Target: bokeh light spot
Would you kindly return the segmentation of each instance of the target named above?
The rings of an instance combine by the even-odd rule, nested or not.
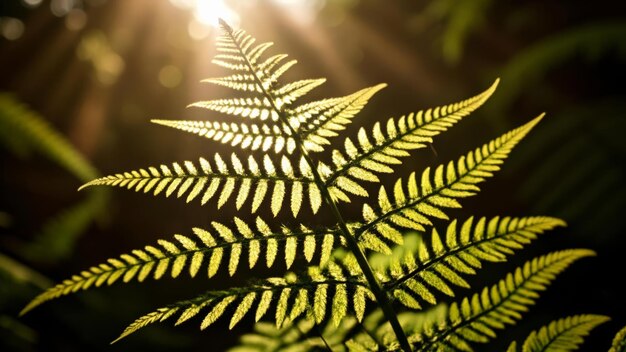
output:
[[[201,40],[206,38],[210,35],[212,27],[207,26],[201,23],[194,19],[188,23],[188,33],[191,38],[195,40]]]
[[[65,18],[65,24],[68,29],[74,31],[78,31],[84,28],[87,22],[87,17],[86,13],[82,10],[78,9],[72,9]]]
[[[74,0],[52,0],[50,4],[50,8],[53,15],[60,17],[67,15],[73,8],[75,4]]]
[[[24,26],[23,22],[18,19],[10,17],[2,17],[0,20],[0,34],[5,38],[9,40],[16,40],[21,37],[24,31]]]
[[[79,59],[86,61],[91,62],[96,72],[96,76],[100,82],[106,85],[110,85],[116,82],[118,77],[124,69],[125,65],[123,58],[112,49],[106,36],[100,31],[93,31],[83,36],[77,50],[77,55]]]
[[[178,86],[182,80],[182,75],[181,71],[178,67],[171,65],[165,65],[159,72],[158,78],[161,85],[167,88],[174,88]]]
[[[23,4],[27,6],[28,7],[33,8],[39,6],[42,2],[42,0],[22,0]]]

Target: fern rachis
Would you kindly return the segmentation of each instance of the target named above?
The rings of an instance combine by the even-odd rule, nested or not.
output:
[[[267,219],[238,217],[227,223],[212,221],[210,226],[192,229],[193,235],[178,235],[120,256],[75,275],[36,297],[24,310],[22,314],[51,299],[93,287],[166,276],[177,278],[186,271],[193,278],[204,268],[209,279],[225,267],[232,277],[244,263],[250,268],[262,263],[271,268],[280,256],[289,270],[300,252],[308,264],[306,270],[255,281],[245,286],[210,292],[159,309],[140,318],[126,328],[119,339],[147,325],[177,317],[176,326],[202,313],[202,330],[230,311],[230,329],[251,314],[258,323],[262,318],[276,321],[276,337],[292,326],[335,326],[327,332],[342,348],[422,350],[440,349],[450,344],[462,350],[472,350],[471,344],[485,342],[506,324],[513,323],[538,296],[537,292],[574,260],[594,254],[587,249],[556,252],[534,259],[504,278],[497,285],[441,309],[425,310],[441,301],[440,295],[454,297],[458,287],[469,288],[468,276],[478,274],[484,263],[501,262],[553,227],[565,225],[562,220],[546,217],[497,217],[450,221],[448,211],[462,206],[460,201],[479,192],[478,184],[495,173],[518,142],[542,119],[543,115],[450,162],[396,180],[392,188],[379,187],[377,205],[363,204],[361,220],[347,222],[341,211],[342,202],[351,202],[354,196],[370,197],[364,182],[380,183],[379,174],[391,173],[414,150],[426,147],[437,136],[482,105],[494,93],[498,80],[484,92],[463,101],[387,120],[384,128],[377,122],[370,131],[360,128],[355,138],[345,138],[342,150],[332,150],[330,165],[315,160],[345,128],[385,84],[374,85],[349,95],[299,104],[299,99],[326,80],[310,79],[279,85],[279,78],[296,63],[285,55],[263,56],[272,43],[255,44],[255,38],[222,22],[223,35],[217,41],[218,53],[212,62],[234,73],[229,76],[204,80],[243,93],[243,97],[196,102],[192,106],[233,116],[238,122],[156,120],[152,122],[244,149],[260,152],[262,157],[214,154],[195,163],[188,160],[116,174],[91,181],[82,187],[101,185],[122,187],[145,193],[185,196],[187,202],[198,199],[203,205],[215,202],[218,208],[233,199],[239,212],[248,203],[253,214],[266,202],[276,218],[287,206],[296,220],[307,200],[313,215],[324,205],[333,213],[333,224],[325,226],[293,223],[277,226]],[[420,231],[420,243],[414,248],[402,247],[407,230]],[[379,252],[390,256],[383,266],[371,266],[369,252]],[[444,232],[436,229],[434,219],[449,222]],[[345,321],[360,323],[366,335],[349,330],[355,325]],[[402,257],[391,256],[395,249],[407,249]],[[432,322],[419,325],[411,322],[411,318]],[[502,317],[502,321],[494,322],[495,315]],[[428,314],[437,310],[437,319]],[[398,315],[398,309],[409,309]]]

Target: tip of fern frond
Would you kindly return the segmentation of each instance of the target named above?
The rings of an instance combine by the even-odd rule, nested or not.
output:
[[[529,124],[532,124],[533,126],[540,122],[545,116],[545,112],[543,113],[542,113],[533,119]]]
[[[35,306],[32,305],[32,303],[30,303],[19,312],[18,317],[22,317],[23,316],[32,310]]]
[[[583,248],[579,249],[574,249],[575,252],[579,253],[580,257],[593,257],[597,256],[597,252],[594,251],[594,250]]]
[[[220,18],[219,17],[218,21],[221,27],[225,30],[229,32],[229,33],[232,32],[232,28],[224,19]]]
[[[196,107],[199,108],[204,108],[205,106],[203,102],[199,101],[198,102],[194,102],[187,105],[186,108]],[[209,81],[207,80],[203,80],[200,82],[204,82],[205,83]]]
[[[167,126],[170,126],[167,124],[171,121],[170,120],[152,119],[151,118],[150,122],[156,124]]]
[[[123,334],[121,335],[116,339],[110,342],[110,345],[112,345],[119,341],[127,336],[128,335]]]
[[[114,340],[110,342],[111,345],[121,340],[130,335],[134,332],[136,331],[136,329],[132,329],[129,327],[128,327]]]
[[[21,317],[23,316],[46,301],[45,299],[41,300],[41,295],[31,301],[19,312],[18,316]]]
[[[84,184],[77,189],[77,191],[81,191],[86,188],[94,185],[94,181],[97,181],[95,180],[89,182]]]

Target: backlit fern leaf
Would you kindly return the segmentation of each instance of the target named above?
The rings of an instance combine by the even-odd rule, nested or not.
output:
[[[380,84],[375,86],[363,89],[348,96],[336,98],[327,99],[300,106],[292,111],[287,108],[286,112],[290,117],[290,122],[298,131],[302,137],[303,141],[303,145],[306,150],[314,152],[320,152],[324,150],[324,146],[330,144],[328,138],[338,136],[337,131],[343,130],[346,126],[352,122],[352,117],[359,113],[371,97],[380,90],[386,86],[386,84]]]
[[[377,206],[363,204],[361,222],[345,221],[337,201],[350,202],[352,195],[369,196],[363,181],[376,182],[412,150],[425,147],[436,136],[482,105],[494,93],[498,80],[484,92],[462,102],[428,110],[375,124],[371,131],[361,128],[354,140],[346,138],[343,151],[332,150],[328,165],[312,157],[323,151],[384,84],[375,85],[345,96],[295,104],[298,99],[325,81],[320,78],[280,84],[278,79],[296,62],[281,54],[263,57],[272,43],[257,44],[254,38],[221,22],[223,33],[217,41],[218,52],[212,62],[234,72],[227,76],[204,81],[245,92],[245,96],[197,102],[191,105],[243,119],[257,119],[261,122],[240,122],[157,120],[153,122],[220,142],[263,153],[260,157],[215,156],[195,163],[188,161],[122,173],[93,180],[84,186],[109,185],[140,191],[199,200],[203,204],[214,198],[219,209],[233,198],[237,209],[250,202],[252,214],[266,204],[275,216],[287,205],[296,219],[307,197],[314,215],[324,203],[332,217],[317,222],[327,225],[314,230],[301,224],[271,227],[257,216],[256,223],[235,217],[232,225],[211,222],[209,229],[194,229],[194,236],[178,235],[83,271],[36,297],[22,313],[48,300],[91,287],[169,275],[176,278],[186,269],[193,278],[204,265],[210,278],[225,266],[232,277],[244,262],[251,268],[263,261],[270,268],[280,255],[289,270],[300,252],[306,262],[319,261],[319,266],[307,265],[308,271],[255,281],[246,286],[211,292],[161,308],[136,320],[121,334],[120,339],[150,324],[176,317],[176,325],[202,314],[201,330],[225,316],[231,329],[254,311],[255,321],[269,318],[276,327],[256,326],[264,332],[246,337],[260,350],[290,348],[301,350],[325,348],[341,350],[397,349],[440,350],[471,350],[470,342],[486,342],[503,326],[514,323],[556,275],[580,257],[594,255],[590,250],[558,251],[528,262],[494,286],[450,306],[441,306],[442,316],[430,315],[429,311],[396,313],[393,299],[415,310],[436,302],[435,294],[455,295],[452,286],[469,287],[464,276],[475,274],[484,262],[500,262],[547,230],[564,224],[560,220],[546,217],[481,219],[450,223],[443,239],[433,227],[433,219],[448,219],[447,209],[461,207],[458,200],[478,193],[477,185],[497,171],[514,146],[540,121],[543,115],[449,163],[423,171],[419,180],[413,172],[406,180],[398,179],[393,188],[380,187]],[[419,231],[423,242],[412,236],[415,246],[403,245],[405,228]],[[365,256],[364,248],[390,254],[375,266],[376,258]],[[313,325],[325,338],[313,337]],[[376,308],[367,307],[368,299],[376,302]],[[290,346],[275,341],[288,338]],[[272,159],[270,151],[281,154]]]
[[[333,150],[333,172],[326,180],[326,184],[331,187],[337,187],[351,194],[349,184],[360,181],[380,182],[376,173],[393,173],[391,166],[402,163],[399,158],[409,156],[408,150],[423,149],[427,144],[432,142],[432,138],[442,132],[482,105],[494,92],[500,80],[496,80],[487,90],[473,97],[457,103],[429,109],[395,119],[391,118],[387,122],[384,133],[380,123],[376,122],[369,137],[364,127],[359,130],[356,143],[347,137],[344,144],[344,152],[337,150]],[[347,184],[346,179],[353,180]]]
[[[208,311],[201,324],[201,329],[205,329],[223,315],[227,306],[237,307],[231,317],[229,326],[231,329],[249,312],[255,307],[255,322],[273,312],[273,319],[279,329],[287,321],[293,321],[302,315],[311,316],[316,322],[324,321],[328,309],[330,315],[328,319],[337,327],[348,312],[348,308],[353,308],[363,303],[355,301],[361,295],[348,295],[348,292],[364,292],[363,299],[367,298],[374,299],[362,278],[355,277],[349,268],[331,262],[327,269],[321,270],[316,267],[310,267],[308,274],[295,275],[289,272],[284,278],[269,278],[262,282],[224,291],[209,292],[190,300],[181,301],[158,310],[140,318],[123,332],[120,338],[127,336],[150,323],[156,321],[152,316],[165,316],[157,320],[163,321],[179,312],[176,326],[199,314],[203,310]]]
[[[599,315],[578,315],[568,317],[554,321],[537,331],[533,331],[527,338],[524,343],[521,351],[526,352],[530,352],[557,351],[564,352],[576,350],[578,346],[584,342],[584,337],[597,326],[610,320],[608,317]],[[517,352],[517,349],[512,350]],[[510,350],[515,347],[511,347]]]
[[[445,320],[435,325],[421,334],[413,335],[409,337],[410,342],[416,346],[419,351],[442,351],[446,350],[473,351],[471,343],[485,343],[496,336],[495,330],[504,329],[506,325],[512,325],[518,321],[539,296],[538,292],[544,290],[556,276],[579,258],[595,255],[593,251],[581,249],[574,249],[555,252],[533,259],[509,274],[497,284],[490,287],[485,287],[482,291],[451,305]]]
[[[483,261],[494,262],[505,261],[507,256],[534,240],[538,235],[557,226],[565,226],[564,222],[558,219],[542,217],[519,218],[495,217],[489,220],[482,218],[475,222],[473,218],[469,218],[460,227],[455,220],[450,223],[443,239],[434,228],[428,244],[425,239],[420,243],[415,254],[409,252],[400,260],[391,263],[386,272],[379,273],[383,278],[384,286],[393,293],[399,302],[410,308],[421,309],[422,305],[421,301],[431,304],[437,303],[435,293],[441,292],[449,296],[454,296],[453,286],[470,287],[462,276],[475,274],[482,266]]]
[[[381,346],[392,344],[396,339],[393,331],[391,327],[380,310],[376,310],[366,316],[361,331],[357,331],[350,340],[346,341],[349,351],[379,351]],[[422,333],[426,329],[443,320],[447,314],[448,308],[446,304],[440,304],[426,310],[417,312],[413,311],[403,312],[398,314],[398,318],[401,323],[403,328],[407,333],[414,334]]]
[[[246,168],[241,160],[233,153],[228,164],[220,155],[215,153],[213,165],[203,157],[199,159],[199,167],[189,161],[184,162],[184,167],[175,162],[171,167],[165,165],[107,176],[91,181],[80,188],[98,185],[123,187],[145,193],[152,191],[155,196],[163,192],[167,198],[173,194],[180,198],[187,193],[186,201],[189,202],[198,197],[203,205],[214,196],[218,197],[217,208],[221,207],[230,199],[235,198],[237,210],[241,208],[247,199],[252,199],[251,212],[255,213],[266,198],[270,198],[270,204],[273,215],[277,215],[283,206],[285,196],[289,195],[292,213],[295,217],[299,213],[302,198],[307,192],[312,200],[318,198],[319,190],[310,176],[311,170],[305,162],[300,162],[299,170],[294,168],[289,159],[283,156],[280,165],[276,165],[266,154],[260,166],[254,157],[249,155]],[[319,208],[319,203],[314,201],[311,205],[314,214]]]
[[[277,328],[275,324],[264,322],[258,322],[254,327],[254,332],[242,335],[237,346],[228,350],[228,352],[286,352],[291,351],[296,352],[317,351],[330,349],[337,352],[349,351],[344,342],[350,337],[354,335],[367,326],[371,326],[370,321],[363,321],[361,325],[354,316],[348,316],[337,326],[330,324],[323,326],[316,325],[316,321],[308,317],[301,318]],[[379,319],[383,319],[381,313]]]
[[[254,230],[244,221],[236,217],[234,226],[226,226],[217,222],[212,222],[212,229],[193,228],[194,236],[174,235],[175,241],[159,240],[157,245],[134,250],[129,254],[123,254],[117,259],[113,259],[77,274],[41,294],[22,310],[21,315],[49,300],[81,290],[104,285],[111,285],[121,279],[125,283],[135,279],[141,282],[151,275],[157,280],[169,272],[172,278],[177,278],[186,267],[190,276],[195,277],[202,266],[206,265],[209,279],[216,274],[224,262],[228,261],[228,271],[230,276],[234,275],[237,269],[245,261],[240,258],[247,252],[249,269],[255,267],[260,258],[265,258],[265,263],[268,268],[273,266],[279,253],[284,253],[284,259],[287,269],[293,264],[297,251],[301,251],[307,262],[311,262],[316,252],[321,254],[319,260],[322,266],[328,262],[333,248],[340,241],[338,230],[311,230],[302,224],[297,232],[283,226],[280,230],[271,230],[270,226],[258,216],[256,220],[256,226]]]
[[[340,325],[328,324],[324,326],[316,325],[315,321],[309,317],[302,318],[278,328],[274,324],[263,322],[255,323],[254,332],[242,335],[239,340],[239,344],[233,348],[229,349],[229,352],[263,351],[264,352],[275,351],[288,352],[329,350],[336,351],[352,351],[367,350],[367,347],[378,346],[376,342],[393,341],[395,337],[392,330],[386,321],[384,315],[380,309],[375,309],[367,314],[360,323],[354,316],[348,316],[342,320]],[[446,305],[440,305],[429,310],[420,312],[404,312],[399,314],[398,318],[405,330],[413,332],[421,332],[424,327],[429,326],[432,322],[442,320],[447,310]]]
[[[626,350],[626,327],[623,327],[616,335],[613,340],[611,348],[610,347],[609,352],[625,352]]]
[[[241,336],[239,345],[227,350],[230,352],[251,352],[255,351],[262,352],[286,352],[290,351],[297,352],[315,351],[325,347],[324,340],[311,334],[315,327],[315,320],[307,319],[300,319],[300,320],[286,324],[281,328],[277,328],[274,324],[262,321],[254,324],[254,332],[248,333]],[[348,319],[344,319],[341,325],[345,325]]]
[[[508,156],[512,149],[541,119],[543,114],[530,122],[499,137],[459,158],[457,162],[450,161],[446,166],[442,164],[435,168],[433,176],[429,167],[422,173],[419,184],[414,173],[410,175],[407,181],[405,191],[401,179],[397,181],[393,191],[394,201],[390,200],[384,187],[380,188],[378,199],[378,211],[374,210],[367,202],[363,207],[364,226],[356,230],[356,234],[364,247],[378,251],[389,252],[389,248],[385,241],[402,244],[402,235],[398,228],[407,228],[423,231],[425,226],[431,226],[430,218],[448,219],[443,209],[461,207],[457,199],[474,195],[480,190],[476,185],[492,175]]]
[[[193,107],[198,107],[214,111],[252,119],[259,119],[263,121],[270,119],[275,122],[278,121],[278,115],[273,108],[269,99],[265,98],[261,99],[257,98],[236,98],[234,99],[224,99],[196,102],[189,105]]]
[[[296,146],[294,139],[289,136],[289,132],[284,125],[282,128],[277,125],[271,125],[264,124],[260,125],[239,123],[241,124],[219,122],[203,121],[152,120],[152,122],[202,136],[209,139],[233,146],[238,146],[243,149],[259,150],[266,151],[272,150],[277,153],[284,151],[290,154],[295,150]]]

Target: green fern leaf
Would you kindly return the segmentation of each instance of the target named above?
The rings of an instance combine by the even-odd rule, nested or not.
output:
[[[240,344],[228,350],[230,352],[250,352],[254,351],[261,352],[277,351],[284,352],[301,352],[326,350],[330,349],[334,351],[346,351],[344,343],[349,337],[359,332],[363,325],[359,324],[354,317],[347,317],[341,321],[340,326],[336,327],[332,324],[328,324],[323,327],[316,325],[314,321],[310,319],[300,319],[282,327],[278,328],[273,324],[262,322],[255,324],[254,332],[240,336]]]
[[[293,262],[298,242],[319,243],[320,260],[322,264],[327,261],[339,235],[338,230],[328,229],[312,230],[301,224],[299,231],[292,231],[284,227],[280,230],[273,231],[261,218],[257,217],[255,230],[250,229],[242,219],[235,218],[235,229],[216,222],[212,222],[212,231],[194,227],[195,238],[175,234],[176,243],[160,239],[157,246],[147,246],[143,249],[134,250],[129,254],[123,254],[117,259],[113,259],[77,274],[42,293],[27,305],[20,314],[24,314],[46,301],[95,286],[111,285],[121,279],[125,283],[135,279],[142,283],[151,273],[156,280],[161,278],[169,271],[173,278],[178,277],[186,265],[191,277],[195,277],[201,267],[206,264],[209,278],[213,277],[218,271],[226,256],[230,258],[228,262],[228,273],[233,276],[241,263],[240,257],[244,249],[248,251],[250,268],[256,266],[259,255],[264,254],[268,268],[272,266],[279,251],[278,244],[285,243],[283,251],[287,269]],[[309,262],[314,258],[305,251],[312,251],[303,246],[304,256]],[[262,242],[265,246],[261,247]]]
[[[422,174],[419,187],[414,173],[409,176],[406,192],[403,188],[399,179],[394,190],[395,198],[395,203],[389,199],[383,186],[379,194],[379,212],[375,211],[366,203],[363,208],[364,225],[355,232],[364,247],[374,250],[380,250],[380,246],[371,246],[375,241],[373,237],[401,244],[402,240],[401,233],[395,227],[401,227],[423,231],[425,226],[432,224],[429,218],[447,219],[449,217],[441,210],[447,208],[460,208],[457,198],[463,198],[476,194],[479,190],[476,184],[483,182],[487,177],[491,177],[514,147],[541,119],[541,115],[525,125],[511,131],[458,159],[456,163],[451,161],[446,165],[438,165],[432,177],[429,167]]]
[[[324,150],[323,146],[330,144],[328,138],[338,136],[337,131],[344,130],[346,126],[352,122],[352,117],[359,113],[371,97],[386,86],[386,84],[380,84],[375,86],[363,89],[345,97],[327,99],[303,105],[292,110],[287,108],[285,111],[290,118],[292,126],[296,128],[302,137],[304,148],[309,151],[316,152],[320,152]]]
[[[390,325],[386,320],[381,310],[377,309],[367,315],[362,325],[361,331],[356,331],[352,338],[345,343],[350,351],[380,351],[382,347],[392,344],[396,341],[395,335]],[[404,330],[409,334],[419,334],[430,328],[434,325],[445,319],[448,309],[447,305],[440,304],[436,306],[426,310],[418,312],[402,312],[398,314],[398,318]]]
[[[326,185],[331,188],[337,188],[350,193],[350,189],[341,185],[342,179],[347,178],[358,181],[380,182],[376,173],[389,173],[393,171],[391,166],[402,163],[399,158],[409,156],[408,151],[423,148],[432,142],[432,138],[445,130],[482,105],[494,92],[499,82],[497,79],[491,87],[482,93],[461,102],[431,109],[395,119],[388,119],[384,134],[380,122],[374,125],[371,135],[372,142],[365,129],[361,128],[358,133],[357,144],[348,137],[345,141],[344,153],[337,150],[333,151],[333,158],[334,166],[333,171],[326,180]],[[367,194],[355,193],[362,196],[367,196]]]
[[[316,298],[313,303],[312,310],[321,310],[317,305],[329,306],[332,313],[332,318],[336,325],[343,319],[352,305],[347,298],[346,292],[360,286],[367,292],[368,297],[372,296],[362,278],[354,276],[350,269],[331,262],[327,270],[314,270],[308,275],[301,275],[296,278],[294,274],[288,274],[283,278],[270,278],[261,283],[251,284],[244,287],[231,289],[226,291],[209,292],[190,300],[182,301],[160,309],[138,319],[125,330],[120,337],[124,337],[153,322],[166,320],[181,311],[177,324],[187,320],[201,312],[205,308],[209,310],[201,325],[201,329],[205,329],[223,315],[226,307],[233,303],[238,302],[234,315],[231,317],[230,328],[234,327],[254,306],[258,306],[255,319],[260,319],[269,311],[268,306],[274,305],[276,326],[280,328],[291,317],[297,318],[306,309],[309,296],[313,296],[319,287],[323,285],[331,289],[323,300]],[[268,304],[272,297],[279,297],[274,303]]]
[[[517,346],[517,342],[515,341],[513,341],[509,346],[506,351],[507,352],[516,352],[518,351]]]
[[[548,217],[533,217],[525,218],[495,217],[488,220],[484,217],[476,221],[471,217],[459,226],[455,219],[448,226],[444,241],[434,228],[428,244],[425,240],[419,243],[416,255],[408,252],[401,259],[391,263],[385,272],[378,272],[387,290],[391,290],[401,303],[412,309],[419,309],[423,306],[418,299],[429,304],[436,304],[435,291],[454,296],[452,286],[470,287],[462,276],[476,274],[476,270],[481,268],[483,261],[496,262],[505,261],[507,256],[534,240],[539,234],[565,224],[562,220]]]
[[[199,158],[199,168],[193,163],[189,161],[184,161],[184,168],[176,162],[170,167],[162,164],[159,168],[151,167],[108,176],[96,179],[84,185],[80,189],[91,186],[100,185],[123,187],[138,192],[142,191],[146,193],[152,191],[155,196],[163,192],[167,198],[174,194],[179,198],[186,194],[187,203],[199,197],[203,205],[215,196],[219,197],[217,207],[220,208],[229,200],[235,197],[237,209],[241,207],[248,199],[252,198],[252,213],[256,212],[262,203],[267,197],[271,197],[271,207],[273,214],[277,215],[282,208],[285,196],[290,193],[292,197],[301,197],[306,188],[309,193],[320,192],[309,175],[310,171],[305,163],[301,162],[297,173],[288,158],[283,157],[279,168],[267,155],[263,158],[262,169],[256,159],[249,155],[247,169],[236,154],[232,153],[229,164],[216,152],[213,164],[203,158]],[[299,210],[300,202],[291,205],[292,213],[296,216]],[[320,205],[312,204],[312,210],[316,213]],[[254,185],[254,192],[251,192]]]
[[[547,286],[556,276],[579,258],[595,255],[593,251],[581,249],[574,249],[555,252],[533,259],[509,274],[497,284],[491,287],[485,287],[482,291],[451,305],[446,320],[437,324],[423,333],[410,336],[409,340],[421,350],[427,351],[451,348],[461,351],[472,351],[471,343],[484,343],[496,336],[495,329],[502,329],[507,325],[511,325],[523,315],[539,296],[539,291],[545,290]]]
[[[221,66],[235,71],[237,73],[227,77],[203,80],[203,82],[207,82],[217,84],[237,90],[255,92],[261,93],[271,87],[281,75],[285,73],[295,62],[295,60],[288,61],[286,64],[279,65],[288,55],[276,55],[269,58],[262,62],[259,62],[260,57],[273,43],[262,43],[254,46],[255,39],[242,30],[232,30],[227,24],[222,23],[222,34],[217,40],[217,47],[218,55],[214,58],[213,62]]]
[[[544,326],[538,331],[533,331],[526,339],[522,347],[522,352],[559,351],[565,352],[576,350],[579,345],[583,343],[583,338],[589,334],[589,332],[597,326],[610,320],[608,317],[599,315],[578,315],[568,317],[551,322],[548,326]]]
[[[609,352],[625,352],[626,350],[626,327],[624,327],[617,333],[613,340],[611,348],[610,347]]]
[[[243,264],[253,269],[261,260],[270,268],[279,258],[289,270],[300,254],[309,263],[319,257],[319,266],[307,266],[307,272],[257,280],[245,286],[213,291],[161,308],[136,320],[124,330],[118,340],[148,325],[176,317],[175,326],[202,314],[201,330],[223,317],[229,320],[229,329],[254,315],[254,320],[272,319],[272,326],[262,322],[255,325],[255,333],[244,336],[239,350],[270,350],[350,349],[359,351],[388,349],[457,350],[471,352],[473,343],[484,343],[495,337],[496,331],[516,322],[553,278],[577,259],[595,254],[587,249],[556,252],[531,260],[493,286],[449,306],[442,304],[429,311],[394,313],[393,298],[415,311],[436,303],[438,294],[454,296],[456,287],[470,287],[465,276],[474,275],[484,262],[501,262],[545,231],[564,223],[548,217],[470,219],[459,225],[451,220],[443,238],[433,227],[433,219],[448,219],[447,209],[460,207],[460,199],[479,193],[478,184],[494,174],[514,147],[537,124],[543,115],[447,164],[398,180],[392,188],[379,188],[377,205],[363,204],[361,222],[346,222],[336,203],[350,201],[352,196],[369,196],[363,181],[378,183],[380,174],[389,173],[413,150],[426,147],[437,136],[483,104],[495,91],[498,81],[482,93],[464,101],[375,124],[371,130],[361,128],[354,139],[346,138],[343,150],[331,150],[328,164],[312,159],[313,152],[322,152],[384,84],[366,88],[349,95],[295,105],[296,101],[326,81],[312,78],[279,85],[279,80],[296,62],[283,54],[264,56],[273,43],[259,43],[243,30],[234,30],[221,20],[223,33],[217,40],[217,53],[212,62],[231,71],[228,75],[202,81],[245,92],[245,96],[195,102],[191,106],[255,121],[238,122],[156,120],[152,122],[244,149],[262,152],[262,159],[214,156],[211,161],[201,158],[197,164],[189,161],[127,172],[96,179],[81,187],[100,185],[123,187],[139,192],[198,199],[203,204],[214,198],[218,209],[232,201],[238,210],[250,203],[252,214],[265,205],[276,216],[287,207],[296,219],[307,197],[314,215],[326,203],[337,221],[331,226],[315,230],[300,224],[273,229],[258,216],[254,223],[235,217],[232,225],[211,222],[209,229],[194,228],[194,236],[178,235],[120,256],[77,274],[38,296],[22,310],[22,314],[46,301],[84,289],[168,275],[177,278],[186,271],[193,278],[204,268],[209,279],[225,268],[232,277]],[[543,343],[553,337],[571,344],[588,330],[589,324],[574,322],[552,324],[532,336],[527,344]],[[415,247],[403,246],[406,228],[425,234],[428,227],[433,229],[427,240],[414,240]],[[369,249],[390,255],[373,269],[362,249]],[[368,309],[367,300],[376,301],[376,308]],[[270,151],[281,155],[271,159]]]
[[[178,311],[178,308],[174,307],[172,308],[161,308],[152,313],[148,314],[137,320],[127,327],[121,335],[115,340],[110,343],[114,343],[142,328],[153,323],[166,320]]]
[[[219,122],[203,121],[154,120],[151,122],[191,133],[235,147],[238,146],[243,149],[268,151],[273,150],[276,154],[285,151],[290,154],[295,150],[296,146],[294,139],[290,137],[288,129],[284,126],[261,124],[263,125],[239,123],[241,124]]]

